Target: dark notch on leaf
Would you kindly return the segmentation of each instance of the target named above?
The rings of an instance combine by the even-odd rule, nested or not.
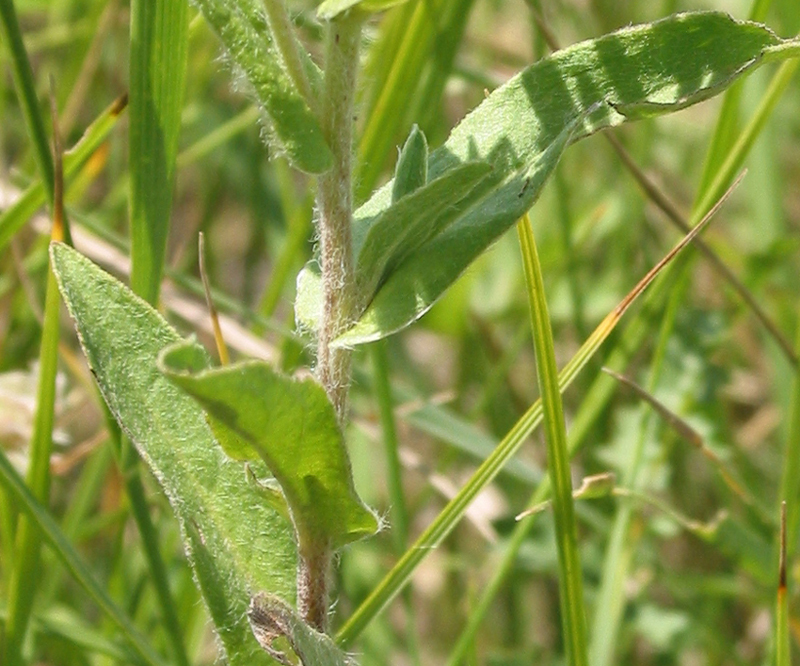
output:
[[[787,587],[786,561],[787,547],[786,524],[787,505],[785,500],[781,502],[780,517],[780,543],[779,566],[779,574],[778,595],[785,595]]]
[[[124,111],[128,104],[128,92],[124,92],[112,102],[112,104],[109,109],[109,114],[113,117],[118,116]]]

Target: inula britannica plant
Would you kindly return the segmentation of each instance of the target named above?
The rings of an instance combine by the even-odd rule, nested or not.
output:
[[[797,319],[798,140],[796,71],[800,42],[800,13],[793,2],[755,2],[752,9],[659,14],[598,3],[476,2],[469,0],[325,0],[317,5],[283,0],[145,0],[94,2],[85,21],[72,0],[60,0],[49,13],[26,1],[0,0],[7,84],[3,99],[17,171],[0,176],[18,189],[0,215],[5,351],[20,355],[3,372],[39,356],[29,434],[17,467],[1,449],[2,664],[357,664],[789,664],[793,640],[789,590],[800,522],[800,388],[797,347],[786,340]],[[128,61],[127,94],[83,124],[108,59],[110,44]],[[44,19],[49,29],[83,30],[84,55],[69,67],[39,54]],[[207,93],[208,72],[233,79],[234,102],[254,104],[220,126],[218,109],[231,103],[225,85]],[[81,396],[87,416],[64,426],[62,384]],[[699,234],[712,217],[748,217],[746,224],[706,240]],[[254,201],[253,229],[235,219],[228,186]],[[92,446],[56,444],[57,426],[70,438],[100,433]],[[38,80],[51,71],[51,111],[40,105]],[[86,362],[73,353],[74,335],[59,315],[65,303]],[[434,367],[448,386],[450,405],[437,400]],[[428,579],[424,602],[409,584],[416,572]],[[103,37],[129,27],[129,48]],[[672,201],[694,192],[688,214]],[[52,221],[34,215],[44,203]],[[770,386],[752,368],[773,374]],[[515,51],[519,33],[531,43]]]

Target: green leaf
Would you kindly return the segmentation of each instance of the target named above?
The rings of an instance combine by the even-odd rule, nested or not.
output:
[[[471,206],[459,206],[460,217],[426,243],[418,247],[394,272],[389,274],[355,326],[333,342],[334,346],[349,346],[379,339],[403,328],[427,311],[452,282],[517,219],[531,207],[570,141],[577,123],[572,123],[529,169],[506,178],[498,184],[494,173],[484,178],[484,182],[475,189],[484,192],[491,187],[489,194],[480,198],[469,197]],[[389,209],[402,207],[406,201],[414,199],[427,188],[406,197]]]
[[[573,666],[588,666],[588,661],[582,571],[577,542],[577,536],[566,428],[555,356],[551,321],[549,316],[541,266],[528,214],[517,223],[518,232],[525,271],[536,360],[537,376],[544,414],[548,469],[553,493],[553,504],[559,567],[559,599],[561,610],[562,627],[567,663]]]
[[[161,483],[181,522],[189,556],[231,666],[270,663],[251,634],[245,617],[252,590],[266,590],[292,602],[295,596],[296,552],[290,525],[264,502],[258,491],[248,484],[242,466],[230,460],[216,443],[199,406],[158,372],[156,361],[161,349],[181,339],[156,311],[118,282],[72,249],[56,243],[51,249],[53,265],[64,300],[75,322],[84,352],[108,406]]]
[[[264,362],[253,360],[216,368],[204,368],[197,346],[183,342],[166,349],[161,355],[159,365],[165,375],[197,400],[212,417],[235,436],[246,439],[264,461],[279,484],[286,498],[300,540],[323,541],[336,548],[376,532],[378,528],[377,518],[362,502],[354,489],[349,461],[334,409],[322,387],[312,377],[296,380],[279,373]]]
[[[339,15],[355,7],[359,10],[369,13],[375,13],[406,2],[409,0],[326,0],[317,7],[317,15],[319,19],[326,20],[331,20],[335,18]]]
[[[468,162],[449,171],[442,177],[406,196],[389,208],[370,226],[364,239],[354,239],[357,255],[356,277],[358,294],[368,304],[380,282],[398,266],[461,214],[469,202],[469,196],[491,171],[491,166],[481,162]]]
[[[309,625],[287,604],[273,595],[259,594],[253,598],[248,614],[253,631],[263,648],[278,660],[284,663],[291,663],[274,645],[275,641],[281,637],[285,638],[304,666],[349,666],[352,662],[328,635],[316,631]]]
[[[151,304],[157,301],[164,264],[171,209],[181,115],[188,60],[188,3],[171,0],[134,0],[131,4],[129,161],[130,175],[131,287]]]
[[[295,167],[306,172],[317,174],[328,170],[332,164],[332,155],[316,117],[282,66],[260,5],[256,0],[198,0],[198,6],[209,23],[216,31],[236,66],[245,76],[254,94],[270,121],[273,136]],[[312,88],[319,87],[320,73],[306,52],[300,52]]]
[[[398,158],[393,183],[392,198],[393,204],[405,196],[412,193],[427,183],[428,179],[427,169],[428,165],[428,144],[424,134],[415,123],[412,128]]]
[[[680,14],[652,23],[635,26],[564,49],[530,66],[492,94],[454,129],[446,143],[430,155],[428,170],[431,181],[466,161],[485,161],[493,166],[493,188],[481,188],[484,197],[475,200],[472,207],[389,276],[353,328],[335,342],[344,346],[382,338],[410,324],[427,311],[457,277],[534,202],[565,145],[605,128],[619,125],[627,121],[674,111],[711,97],[766,60],[796,55],[800,43],[781,40],[761,24],[736,21],[724,13],[709,12]],[[392,183],[379,190],[354,216],[354,238],[365,237],[367,230],[391,204]],[[313,281],[302,277],[297,288],[310,288],[312,293],[298,295],[305,313],[313,308]]]

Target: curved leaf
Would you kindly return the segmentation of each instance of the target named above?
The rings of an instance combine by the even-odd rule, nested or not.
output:
[[[254,0],[197,0],[198,7],[219,36],[235,64],[244,74],[260,104],[270,120],[272,132],[294,166],[306,172],[317,174],[328,170],[332,164],[332,155],[316,117],[282,66],[280,57],[274,45],[261,6]],[[300,53],[313,88],[319,85],[320,73],[306,53]]]
[[[521,205],[532,205],[559,155],[562,141],[573,142],[597,131],[635,119],[674,111],[716,95],[744,73],[770,59],[795,55],[800,44],[782,40],[760,24],[738,21],[718,11],[680,14],[652,23],[635,26],[566,48],[530,66],[494,92],[454,129],[446,143],[430,155],[428,170],[431,181],[466,161],[484,161],[492,165],[493,188],[486,186],[468,211],[401,265],[387,279],[352,329],[339,338],[336,344],[351,345],[381,338],[402,328],[423,315],[468,265],[527,210],[513,201],[516,195]],[[392,183],[387,184],[354,214],[354,238],[363,238],[370,227],[391,204]],[[306,313],[315,294],[299,294]],[[313,280],[301,277],[297,288],[313,287]]]
[[[323,388],[312,378],[296,380],[277,372],[265,362],[252,360],[217,368],[204,368],[199,348],[191,343],[182,342],[165,349],[160,358],[159,367],[166,376],[198,401],[219,426],[228,429],[233,436],[245,439],[260,455],[280,485],[289,507],[295,527],[301,539],[322,540],[336,548],[376,532],[378,528],[377,518],[362,502],[355,492],[349,462],[335,411]]]
[[[269,664],[269,659],[254,640],[245,616],[253,590],[267,590],[291,602],[295,599],[296,555],[291,528],[246,480],[242,466],[229,459],[215,441],[199,406],[159,372],[155,363],[161,349],[181,339],[154,309],[73,249],[61,244],[51,245],[52,262],[64,300],[76,324],[82,346],[107,405],[157,477],[180,519],[190,560],[231,665]]]

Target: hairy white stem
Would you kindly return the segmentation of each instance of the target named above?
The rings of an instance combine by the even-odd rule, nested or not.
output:
[[[333,167],[319,178],[318,196],[320,255],[323,289],[323,308],[318,338],[316,375],[335,408],[340,424],[344,425],[351,371],[351,351],[344,349],[334,349],[329,345],[353,320],[356,297],[355,290],[351,232],[352,210],[352,160],[353,110],[361,28],[361,19],[345,15],[329,23],[326,39],[325,74],[320,119],[326,139],[333,155]],[[327,627],[328,595],[328,580],[332,554],[329,544],[305,543],[301,541],[299,547],[298,592],[298,609],[309,624],[324,632]]]
[[[316,374],[336,409],[340,422],[344,423],[350,379],[351,351],[344,349],[330,349],[330,342],[347,329],[352,322],[356,298],[354,280],[351,232],[352,204],[352,143],[354,98],[361,27],[361,19],[345,16],[330,23],[326,40],[325,76],[321,118],[324,133],[334,157],[333,168],[320,177],[318,195],[320,249],[323,290],[323,309],[319,333]]]

